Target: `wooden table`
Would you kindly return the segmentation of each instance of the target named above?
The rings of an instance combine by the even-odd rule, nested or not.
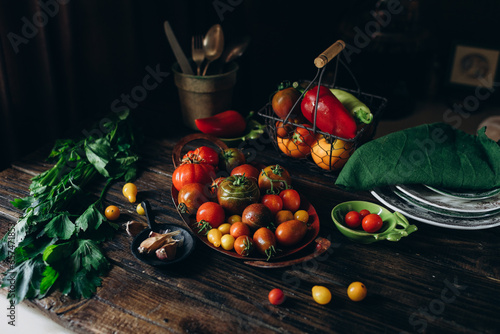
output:
[[[330,250],[319,258],[286,268],[262,269],[246,265],[241,261],[220,254],[200,242],[187,261],[172,268],[162,270],[147,266],[134,258],[130,251],[131,238],[125,233],[124,224],[129,218],[140,219],[134,211],[135,205],[125,202],[121,194],[122,183],[114,184],[105,201],[123,207],[122,226],[114,240],[105,244],[105,251],[113,267],[95,296],[87,300],[72,300],[57,292],[44,299],[26,302],[39,308],[50,318],[77,333],[244,333],[393,333],[397,332],[458,333],[492,333],[500,331],[500,258],[498,248],[500,244],[500,229],[465,231],[440,228],[417,222],[418,231],[398,242],[385,241],[368,245],[357,244],[348,240],[335,229],[330,217],[330,211],[339,202],[361,199],[377,202],[369,194],[343,192],[335,187],[333,177],[309,170],[309,166],[291,163],[278,157],[272,146],[258,149],[257,159],[265,164],[279,163],[288,168],[294,178],[295,188],[305,195],[317,210],[321,224],[320,236],[330,239],[332,243]],[[179,137],[148,141],[143,145],[140,175],[135,183],[140,191],[139,199],[148,199],[157,213],[157,221],[167,223],[182,224],[170,196],[172,171],[171,152]],[[27,196],[30,178],[51,166],[42,161],[48,152],[39,151],[0,173],[0,235],[21,215],[9,202],[15,198]],[[346,288],[353,281],[362,281],[370,291],[363,302],[351,302],[346,295]],[[322,285],[329,288],[333,296],[332,302],[323,306],[313,302],[310,289],[315,285]],[[282,306],[271,306],[266,297],[272,288],[282,288],[288,298]],[[95,192],[103,185],[95,185]],[[1,272],[7,268],[3,262]]]

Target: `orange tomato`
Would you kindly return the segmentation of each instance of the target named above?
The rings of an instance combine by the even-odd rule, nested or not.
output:
[[[277,137],[278,146],[282,152],[291,157],[296,158],[303,158],[311,153],[311,148],[315,140],[315,136],[313,132],[308,130],[297,126],[295,130],[290,138],[283,138]]]
[[[345,164],[354,151],[354,146],[352,142],[348,142],[338,139],[333,139],[333,143],[328,137],[328,139],[322,136],[312,145],[311,156],[316,164],[323,169],[336,171],[341,169]]]

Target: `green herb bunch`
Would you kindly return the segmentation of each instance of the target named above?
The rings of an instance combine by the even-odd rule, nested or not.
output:
[[[33,178],[30,187],[30,196],[12,201],[13,205],[24,212],[17,222],[0,241],[0,262],[8,258],[12,261],[10,267],[4,274],[2,287],[10,287],[8,298],[17,304],[25,299],[42,298],[55,288],[74,298],[89,298],[101,283],[101,277],[109,271],[109,263],[99,247],[102,242],[111,239],[118,227],[115,223],[109,222],[103,214],[102,201],[108,187],[112,182],[121,178],[128,182],[135,178],[138,155],[134,152],[136,140],[128,111],[113,115],[97,134],[77,141],[69,140],[58,140],[48,158],[56,162],[52,168]],[[99,177],[105,177],[106,185],[97,199],[84,189],[90,181]]]

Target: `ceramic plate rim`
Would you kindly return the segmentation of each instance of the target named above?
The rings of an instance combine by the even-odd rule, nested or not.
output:
[[[450,229],[465,230],[476,230],[487,229],[496,227],[500,226],[500,220],[496,223],[488,225],[462,226],[460,225],[452,225],[431,220],[419,217],[419,216],[409,212],[404,208],[402,209],[391,203],[387,201],[381,196],[379,195],[377,191],[381,191],[380,187],[375,189],[370,191],[370,192],[375,198],[388,207],[403,214],[412,219],[431,225]],[[395,193],[391,195],[396,196]],[[432,215],[438,215],[437,213]],[[469,220],[472,218],[468,218]]]
[[[419,202],[427,204],[440,209],[444,209],[448,211],[467,213],[476,212],[476,213],[480,212],[484,213],[500,209],[500,206],[496,207],[493,207],[485,209],[463,209],[455,207],[447,207],[439,203],[432,202],[432,201],[422,196],[426,195],[418,196],[411,191],[418,192],[418,189],[411,188],[420,185],[407,185],[409,184],[404,185],[396,185],[394,186],[405,194],[419,201]],[[457,201],[462,200],[460,201],[473,202],[481,202],[479,201],[474,201],[463,199],[453,198],[445,196],[435,193],[436,196],[440,196],[445,199],[453,199]],[[422,187],[425,185],[421,185]]]

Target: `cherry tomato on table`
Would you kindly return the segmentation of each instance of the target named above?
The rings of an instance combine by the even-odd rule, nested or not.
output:
[[[367,293],[367,289],[365,285],[363,283],[359,282],[354,282],[349,285],[347,292],[348,296],[351,300],[356,301],[360,301],[364,299],[366,297]]]
[[[283,303],[285,299],[285,296],[282,290],[277,288],[273,289],[269,292],[268,297],[269,300],[272,305],[279,305]]]
[[[328,304],[331,300],[331,293],[329,289],[323,286],[314,286],[312,289],[312,296],[315,301],[319,304],[323,305]]]
[[[113,221],[119,218],[120,214],[120,211],[118,207],[116,206],[110,205],[112,206],[108,206],[105,210],[105,215],[107,219]]]
[[[362,228],[367,232],[373,233],[379,231],[383,225],[383,221],[381,217],[377,214],[370,214],[366,216],[365,216],[362,221]]]

